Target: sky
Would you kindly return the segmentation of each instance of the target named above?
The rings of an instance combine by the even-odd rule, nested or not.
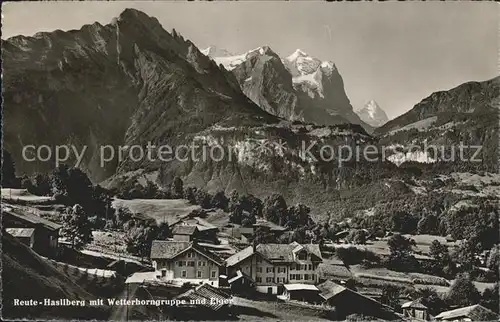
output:
[[[41,31],[78,29],[83,25],[97,21],[105,25],[127,8],[135,8],[157,18],[166,30],[176,29],[180,34],[194,42],[201,50],[211,45],[239,54],[260,46],[268,45],[283,58],[298,49],[322,60],[329,60],[334,62],[343,78],[346,92],[355,110],[361,108],[368,100],[376,100],[391,118],[398,116],[435,91],[450,89],[465,82],[486,80],[499,75],[499,5],[492,2],[409,2],[361,3],[294,2],[251,1],[225,2],[155,2],[129,1],[107,2],[72,2],[11,2],[2,4],[2,39],[21,34],[29,36]]]

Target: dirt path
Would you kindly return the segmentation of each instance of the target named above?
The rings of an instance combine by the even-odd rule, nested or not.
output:
[[[114,307],[110,316],[110,321],[127,321],[131,312],[130,312],[133,308],[125,305],[121,305],[117,306],[114,306]],[[119,299],[133,299],[138,288],[138,285],[134,284],[127,284],[124,291],[120,294]]]

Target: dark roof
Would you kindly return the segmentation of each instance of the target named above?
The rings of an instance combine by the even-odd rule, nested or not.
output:
[[[347,288],[332,281],[328,280],[323,283],[316,286],[320,291],[320,295],[326,300],[328,300],[337,295],[343,292],[348,290]]]
[[[421,309],[425,310],[429,308],[423,304],[421,298],[415,300],[407,302],[402,305],[402,308],[406,308]]]
[[[384,312],[385,319],[389,318],[392,320],[398,318],[397,314],[393,310],[392,308],[379,302],[374,299],[347,288],[341,285],[329,280],[315,286],[321,291],[319,295],[323,298],[328,301],[332,299],[335,301],[335,297],[341,294],[349,294],[357,296],[361,300],[368,301],[374,304],[379,306],[381,311]],[[358,303],[352,303],[353,306]],[[363,308],[359,308],[361,312]],[[362,307],[364,305],[357,305]],[[331,302],[328,304],[332,304]]]
[[[31,237],[34,233],[35,229],[33,228],[6,228],[6,232],[15,237]]]
[[[13,211],[2,211],[2,216],[10,215],[18,219],[34,224],[39,224],[50,230],[57,230],[61,228],[62,226],[58,224],[31,213],[27,212],[19,213],[21,212]]]
[[[197,306],[201,305],[209,308],[216,311],[223,307],[228,305],[227,302],[231,297],[230,295],[210,285],[205,283],[175,297],[175,299],[184,300],[186,301],[188,306],[190,306],[190,302],[196,303]]]
[[[196,226],[188,225],[177,225],[173,230],[173,234],[180,235],[190,235],[190,236],[196,233],[198,230]]]
[[[220,265],[222,264],[222,260],[219,257],[208,250],[206,248],[192,242],[178,241],[174,241],[154,240],[152,243],[150,259],[173,259],[183,253],[189,249],[193,249],[207,258]]]
[[[230,267],[237,264],[253,255],[254,254],[253,247],[254,246],[249,246],[244,249],[231,256],[226,259],[226,264],[229,268]]]
[[[151,253],[151,258],[162,258],[169,259],[179,254],[183,251],[191,247],[192,243],[185,241],[171,241],[155,240],[152,242]]]
[[[261,227],[268,228],[272,231],[278,231],[278,232],[287,230],[286,228],[271,222],[266,220],[258,219],[260,220],[257,220],[256,224],[253,224],[253,227]]]
[[[446,320],[453,320],[465,317],[469,318],[473,321],[479,321],[498,320],[498,315],[494,312],[478,304],[470,306],[456,309],[448,311],[442,312],[435,317],[435,319]]]

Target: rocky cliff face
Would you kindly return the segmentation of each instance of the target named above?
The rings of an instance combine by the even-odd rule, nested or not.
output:
[[[415,155],[416,161],[423,157],[428,160],[460,163],[459,170],[479,169],[496,172],[498,168],[497,155],[498,147],[500,92],[500,76],[490,80],[482,82],[471,82],[465,83],[450,90],[437,92],[424,99],[408,112],[388,122],[375,130],[375,134],[379,136],[381,144],[401,145],[403,147],[413,144],[430,146],[438,149],[437,155]],[[478,154],[474,155],[476,148],[464,148],[465,159],[470,161],[461,162],[458,149],[460,145],[467,146],[481,146]],[[470,162],[472,158],[482,160],[479,162]],[[455,154],[454,160],[450,157]],[[443,156],[442,151],[446,151]]]
[[[323,125],[329,125],[346,123],[361,124],[367,131],[371,131],[371,127],[362,121],[355,113],[345,92],[342,78],[334,64],[328,61],[323,62],[299,50],[284,59],[280,58],[270,47],[263,46],[239,55],[228,55],[226,51],[217,51],[211,47],[203,51],[226,70],[230,71],[236,78],[242,91],[254,102],[267,112],[292,121],[296,120]]]
[[[117,167],[127,167],[127,160],[111,162],[104,168],[99,166],[99,147],[105,145],[122,145],[143,144],[148,141],[175,143],[218,122],[257,124],[276,122],[275,118],[256,106],[241,92],[235,79],[224,73],[192,44],[174,31],[170,34],[163,29],[156,19],[129,8],[105,27],[97,23],[67,32],[38,33],[33,37],[17,36],[2,42],[4,69],[4,146],[11,151],[20,172],[48,171],[55,165],[50,162],[26,162],[21,156],[22,147],[29,144],[55,146],[69,144],[75,145],[79,149],[87,145],[83,167],[87,169],[94,180],[99,181],[113,174]]]

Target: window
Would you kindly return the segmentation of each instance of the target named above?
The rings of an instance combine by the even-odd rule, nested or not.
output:
[[[196,266],[195,265],[195,262],[193,261],[188,261],[187,264],[187,266],[192,267]]]
[[[307,258],[307,253],[305,252],[301,252],[298,254],[298,258],[301,260],[306,260]]]
[[[295,279],[296,274],[290,274],[290,280],[295,280],[296,278]]]
[[[216,272],[217,271],[213,270],[211,272],[211,278],[216,278]]]
[[[309,270],[312,270],[312,264],[309,264],[308,267]]]
[[[259,263],[261,263],[262,262],[262,258],[259,256],[256,257],[256,262]]]
[[[188,259],[189,258],[193,258],[194,257],[194,253],[190,252],[187,254]]]
[[[204,261],[198,261],[198,266],[206,266],[206,262]]]
[[[274,272],[274,268],[272,267],[267,267],[266,270],[267,274],[268,273]]]
[[[284,267],[278,267],[278,273],[285,273],[286,272],[286,268]]]
[[[309,280],[309,274],[305,274],[304,276],[304,280]]]
[[[179,261],[177,262],[179,267],[185,266],[185,261]]]
[[[164,269],[161,270],[161,275],[162,277],[166,277],[166,270]]]
[[[257,267],[257,272],[262,273],[262,267]]]
[[[187,277],[187,273],[184,269],[181,273],[181,277],[183,277],[183,278]]]
[[[266,277],[266,282],[269,283],[274,282],[274,278],[272,277]]]
[[[257,283],[261,283],[262,282],[262,278],[260,277],[256,277],[256,281]]]
[[[202,271],[198,270],[197,273],[197,278],[202,278]]]

